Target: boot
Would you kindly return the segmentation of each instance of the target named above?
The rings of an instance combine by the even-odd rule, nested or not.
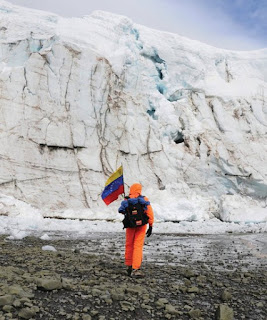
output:
[[[128,276],[131,276],[132,270],[132,266],[128,266],[127,271]]]
[[[133,278],[143,278],[144,276],[143,272],[139,269],[133,269],[131,275]]]

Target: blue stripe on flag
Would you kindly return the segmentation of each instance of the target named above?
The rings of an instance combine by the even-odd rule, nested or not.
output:
[[[120,186],[123,185],[123,176],[121,176],[115,180],[105,187],[104,191],[103,191],[101,196],[102,198],[103,199],[104,199],[112,193],[118,189],[119,189]]]

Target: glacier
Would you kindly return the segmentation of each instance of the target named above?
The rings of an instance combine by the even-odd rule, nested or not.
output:
[[[129,18],[102,11],[96,11],[82,18],[64,18],[54,14],[16,6],[0,0],[0,215],[11,216],[36,212],[36,216],[69,218],[111,220],[120,220],[119,200],[107,207],[100,198],[106,180],[122,163],[124,170],[126,192],[132,183],[138,182],[143,185],[144,194],[149,197],[154,209],[156,220],[160,222],[181,221],[205,221],[215,219],[227,222],[252,223],[267,222],[267,49],[252,51],[231,51],[213,47],[178,35],[151,29],[134,23]]]

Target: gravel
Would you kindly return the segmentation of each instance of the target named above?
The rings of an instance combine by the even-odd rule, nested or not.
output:
[[[254,253],[244,245],[241,260],[240,255],[240,238],[234,238],[236,242],[232,242],[231,253],[224,258],[220,252],[221,259],[217,258],[217,247],[211,245],[212,239],[207,237],[208,249],[200,255],[192,254],[192,250],[199,248],[193,244],[204,243],[203,237],[187,237],[187,242],[191,242],[191,247],[186,247],[180,236],[172,235],[173,242],[170,248],[160,245],[164,236],[155,235],[145,248],[145,257],[142,267],[145,277],[140,279],[128,277],[123,261],[123,235],[114,236],[106,234],[85,239],[57,239],[43,240],[31,237],[16,241],[9,240],[4,236],[0,236],[0,320],[13,319],[96,319],[100,320],[119,319],[228,319],[243,319],[258,320],[267,318],[266,309],[267,283],[266,258],[263,254],[258,260],[254,257]],[[41,250],[44,245],[53,246],[57,251]],[[180,256],[182,242],[185,248]],[[159,257],[165,256],[165,264]],[[224,240],[229,244],[227,236]]]

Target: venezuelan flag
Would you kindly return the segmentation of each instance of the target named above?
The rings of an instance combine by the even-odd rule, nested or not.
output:
[[[116,200],[120,194],[124,193],[124,192],[123,169],[121,165],[117,171],[112,174],[106,182],[104,191],[103,191],[101,196],[104,202],[108,205],[112,202]]]

